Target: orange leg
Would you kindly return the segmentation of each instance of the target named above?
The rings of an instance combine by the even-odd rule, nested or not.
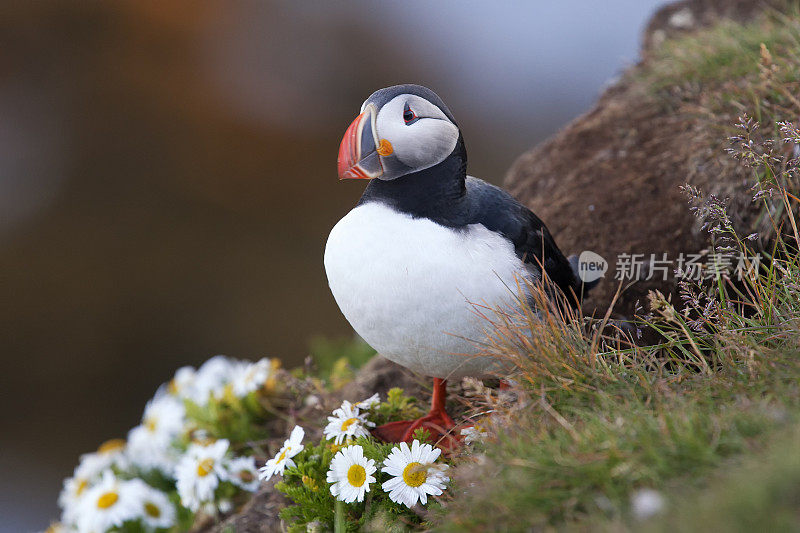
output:
[[[373,429],[372,434],[376,437],[386,442],[411,442],[415,431],[421,428],[429,431],[434,442],[439,442],[444,447],[451,448],[457,443],[457,439],[448,433],[455,427],[455,423],[447,413],[445,408],[446,390],[446,380],[434,378],[431,408],[428,414],[416,420],[399,421],[386,424]]]

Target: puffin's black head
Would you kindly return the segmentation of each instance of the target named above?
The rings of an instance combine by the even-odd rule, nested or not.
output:
[[[459,129],[450,111],[437,94],[425,87],[411,84],[404,84],[381,89],[372,94],[362,106],[360,115],[349,126],[340,145],[338,160],[338,178],[377,179],[388,181],[435,166],[445,160],[459,147],[463,151]]]

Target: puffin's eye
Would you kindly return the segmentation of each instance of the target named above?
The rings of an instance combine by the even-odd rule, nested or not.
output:
[[[417,115],[411,110],[408,104],[406,104],[404,110],[403,114],[403,118],[406,124],[409,125],[414,122],[418,119]]]

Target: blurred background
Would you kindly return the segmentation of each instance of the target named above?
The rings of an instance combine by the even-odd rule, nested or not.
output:
[[[0,8],[0,265],[2,352],[0,423],[0,531],[42,530],[58,513],[56,502],[63,477],[70,475],[80,453],[94,450],[103,439],[122,437],[139,419],[146,400],[180,365],[197,365],[217,352],[241,358],[281,357],[289,368],[303,360],[311,337],[352,335],[327,288],[321,257],[329,229],[354,205],[365,184],[337,181],[335,168],[338,144],[344,130],[373,90],[396,83],[417,82],[435,89],[451,107],[465,135],[472,174],[498,184],[515,157],[588,108],[602,89],[622,68],[636,60],[641,29],[659,0],[492,2],[283,2],[38,0],[34,2],[5,2]]]

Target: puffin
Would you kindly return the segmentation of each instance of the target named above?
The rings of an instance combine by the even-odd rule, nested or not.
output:
[[[531,297],[517,290],[547,280],[575,305],[587,288],[578,277],[576,261],[566,259],[542,220],[503,189],[467,174],[467,155],[462,134],[449,108],[435,92],[421,85],[405,84],[380,89],[367,98],[340,143],[337,168],[339,179],[369,180],[358,204],[332,228],[324,251],[324,266],[332,296],[355,332],[381,355],[417,373],[434,378],[430,413],[417,420],[394,422],[373,429],[373,435],[387,442],[409,442],[419,427],[438,437],[452,436],[456,425],[445,409],[446,381],[466,376],[485,377],[494,375],[502,365],[497,359],[481,354],[481,344],[491,333],[491,325],[480,310],[493,309],[519,313],[522,299]]]

